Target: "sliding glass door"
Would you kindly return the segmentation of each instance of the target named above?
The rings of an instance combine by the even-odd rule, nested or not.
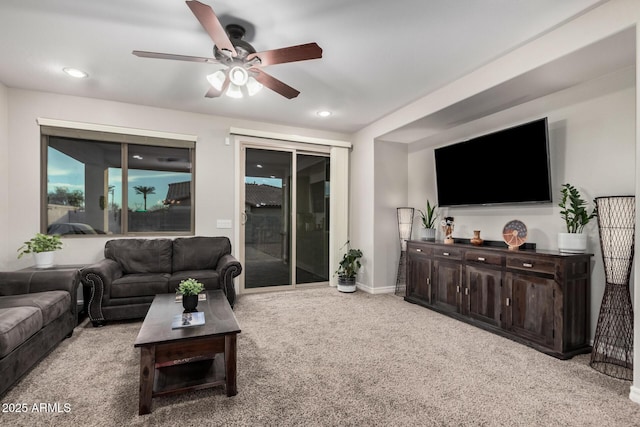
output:
[[[264,288],[285,287],[293,288],[297,285],[329,282],[328,264],[329,254],[329,157],[319,154],[299,153],[294,149],[281,150],[247,146],[243,146],[244,188],[242,199],[242,227],[244,290],[252,290]]]

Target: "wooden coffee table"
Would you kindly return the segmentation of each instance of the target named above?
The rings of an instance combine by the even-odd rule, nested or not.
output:
[[[145,318],[134,345],[140,348],[140,364],[139,415],[150,413],[153,397],[225,385],[227,397],[237,395],[236,372],[237,335],[241,331],[234,314],[222,290],[206,291],[206,300],[198,303],[197,310],[204,313],[205,324],[191,327],[172,329],[173,316],[183,313],[182,303],[175,301],[175,294],[161,294],[156,296]]]

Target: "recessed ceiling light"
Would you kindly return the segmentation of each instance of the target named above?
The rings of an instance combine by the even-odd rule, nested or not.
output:
[[[76,68],[66,67],[67,68],[63,68],[63,71],[70,76],[77,78],[85,78],[89,75],[85,72]]]
[[[134,159],[141,160],[143,159],[143,156],[139,155],[134,155],[132,156]]]
[[[264,167],[260,164],[256,164],[256,167],[258,168],[262,168]]]
[[[329,111],[325,110],[321,110],[316,113],[319,117],[327,117],[331,116],[332,113]]]

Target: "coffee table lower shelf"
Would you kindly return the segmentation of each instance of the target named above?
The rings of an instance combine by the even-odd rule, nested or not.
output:
[[[226,380],[224,358],[223,354],[218,354],[212,359],[194,361],[182,364],[156,368],[152,397],[164,396],[194,390],[204,389],[213,387],[226,385]]]
[[[151,413],[152,398],[162,396],[209,388],[221,385],[225,386],[227,396],[231,397],[237,395],[236,372],[236,333],[224,336],[199,338],[189,341],[145,346],[141,346],[140,359],[140,390],[139,415]]]

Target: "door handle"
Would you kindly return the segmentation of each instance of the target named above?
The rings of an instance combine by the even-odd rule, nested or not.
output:
[[[241,214],[242,219],[241,220],[241,225],[245,225],[248,219],[248,217],[245,210]]]

